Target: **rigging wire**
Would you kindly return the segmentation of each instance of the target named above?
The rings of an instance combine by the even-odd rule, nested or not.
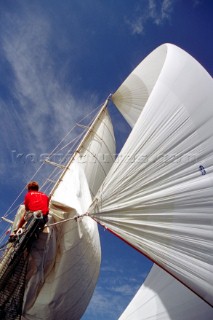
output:
[[[87,127],[83,125],[84,129],[83,132],[76,137],[74,138],[65,145],[63,145],[59,150],[59,148],[65,140],[73,131],[78,125],[79,128],[79,124],[75,124],[67,133],[56,146],[48,156],[47,158],[51,158],[52,157],[58,152],[63,150],[69,146],[70,146],[69,150],[66,152],[65,156],[61,159],[60,163],[61,163],[65,160],[66,160],[71,151],[78,142],[81,139],[85,132]],[[5,218],[14,213],[18,208],[20,204],[14,207],[14,206],[20,198],[24,192],[26,187],[24,187],[19,193],[15,199],[9,207],[3,216]],[[41,189],[45,192],[47,189],[48,184],[51,182],[52,184],[55,183],[54,179],[50,179],[55,176],[56,180],[59,173],[56,173],[58,168],[54,168],[50,174],[45,180],[43,184],[41,185]],[[96,113],[99,108],[100,110],[101,104],[94,109],[83,117],[79,122],[83,122],[86,119],[90,117],[91,119],[92,114]],[[31,178],[30,180],[33,180],[38,174],[46,163],[45,160],[42,163]],[[0,239],[0,244],[4,238],[5,240],[6,234],[7,229],[8,231],[8,227],[5,227],[3,231],[1,233],[2,235]],[[94,116],[93,117],[91,121],[90,119],[89,126],[93,122]],[[45,185],[46,186],[45,191],[44,189]],[[3,221],[1,219],[0,223]]]

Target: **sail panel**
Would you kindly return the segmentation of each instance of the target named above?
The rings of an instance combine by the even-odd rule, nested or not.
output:
[[[140,288],[132,300],[119,318],[119,320],[185,320],[213,319],[213,308],[206,303],[196,295],[183,285],[156,265],[154,265],[144,283]]]
[[[172,45],[166,45],[168,54],[162,70],[147,102],[126,143],[98,193],[91,211],[95,219],[103,224],[158,264],[211,304],[213,304],[213,234],[212,230],[213,220],[212,210],[213,202],[212,196],[213,192],[213,80],[199,63],[182,50]]]
[[[43,233],[41,238],[35,243],[30,265],[29,272],[31,277],[25,293],[25,303],[23,315],[25,320],[48,319],[69,319],[71,314],[73,319],[80,319],[84,312],[91,298],[98,278],[100,267],[100,243],[97,224],[88,217],[76,221],[72,218],[78,213],[79,215],[84,214],[91,203],[91,198],[87,181],[82,168],[75,163],[69,173],[70,182],[64,185],[64,190],[60,189],[56,190],[51,199],[50,210],[50,224],[52,219],[56,222],[62,222],[46,229],[46,237]],[[67,197],[75,199],[73,201],[62,203]],[[63,190],[67,196],[63,198]],[[69,221],[63,222],[64,219],[70,219]]]
[[[125,119],[126,119],[130,126],[133,126],[137,120],[151,93],[155,85],[161,71],[165,62],[166,57],[167,53],[167,46],[162,46],[144,59],[132,72],[113,95],[112,100]]]
[[[114,133],[112,124],[110,116],[108,112],[107,108],[105,108],[97,120],[95,124],[90,132],[90,134],[81,147],[79,151],[75,156],[75,160],[83,169],[86,175],[92,197],[96,194],[101,184],[108,173],[115,159],[115,152],[116,150]]]

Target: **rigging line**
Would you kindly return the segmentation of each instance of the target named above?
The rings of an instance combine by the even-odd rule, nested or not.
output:
[[[6,247],[9,242],[8,240],[7,242],[0,246],[0,251],[3,251],[5,249],[5,245]]]
[[[114,235],[131,247],[141,254],[142,254],[147,258],[157,265],[159,267],[169,274],[178,281],[192,292],[195,294],[207,304],[213,307],[213,305],[209,302],[203,297],[201,296],[191,288],[187,285],[181,280],[179,279],[168,270],[162,265],[161,265],[150,257],[147,253],[143,252],[143,250],[140,250],[129,242],[123,238],[118,234],[106,226],[92,215],[93,214],[87,214],[95,221],[106,230],[107,230]]]
[[[61,224],[68,221],[75,220],[77,223],[77,220],[84,217],[85,216],[90,216],[88,215],[90,214],[86,213],[82,215],[77,215],[71,218],[64,219],[64,220],[53,223],[45,226],[44,228],[46,228],[51,227],[56,225]]]
[[[75,147],[76,144],[77,146],[77,142],[81,140],[79,139],[82,138],[83,134],[82,132],[80,135],[75,138],[69,143],[63,147],[59,150],[57,151],[60,151],[64,149],[70,144],[74,142],[76,139],[76,142],[71,146],[73,150]],[[47,178],[44,183],[43,186],[47,184],[48,181],[49,183],[50,178],[54,176],[52,175],[56,174],[54,173],[58,174],[58,169],[56,165],[56,168],[53,170],[52,171]],[[63,163],[64,161],[69,155],[71,152],[73,155],[73,152],[70,147],[70,149],[68,149],[66,153],[62,159],[60,160],[59,164]],[[48,163],[48,161],[46,158],[46,163]],[[65,164],[63,168],[66,168],[66,166]],[[57,156],[57,153],[54,153],[53,156],[56,154]],[[56,180],[54,183],[56,183],[57,179]],[[71,158],[71,155],[70,156]]]
[[[105,176],[107,175],[101,162],[98,158],[97,156],[96,158],[96,155],[90,151],[91,150],[84,148],[82,145],[82,149],[84,149],[85,150],[93,156],[93,158],[95,158],[99,164],[103,171]]]
[[[77,145],[78,141],[79,140],[80,140],[83,134],[84,133],[81,133],[74,138],[68,143],[62,147],[60,148],[62,149],[56,150],[58,151],[56,152],[61,151],[67,147],[71,144],[73,144],[72,148],[73,146],[73,149],[76,143]],[[74,127],[74,128],[78,126],[78,125],[77,123]],[[56,153],[52,153],[52,154],[51,156],[55,154],[58,154]],[[82,131],[85,132],[85,131],[86,130]]]
[[[52,152],[53,153],[57,148],[65,139],[72,131],[72,130],[78,126],[80,125],[76,123],[71,129],[64,137],[54,149]],[[101,105],[100,105],[94,109],[81,119],[79,122],[81,122],[90,116],[92,115],[90,114],[97,112],[95,111],[101,107]],[[83,134],[78,135],[75,139],[74,137],[73,141],[74,141],[79,137]],[[67,145],[68,147],[69,143],[63,147],[59,150],[63,150]],[[92,124],[92,121],[91,122]]]
[[[108,151],[110,155],[112,160],[114,160],[113,155],[112,155],[108,146],[103,138],[101,138],[101,136],[96,133],[98,132],[96,132],[92,130],[91,129],[92,134],[93,132],[94,134],[104,145]],[[103,125],[107,128],[108,132],[112,138],[113,141],[114,139],[111,132],[109,128],[106,124],[106,123],[103,122]]]
[[[13,206],[23,193],[26,188],[26,186],[25,186],[18,195],[8,209],[4,215],[4,217],[7,217],[9,215],[8,211],[10,211]],[[46,162],[43,162],[36,171],[35,173],[31,178],[32,181],[33,179],[41,169],[42,167],[45,163]]]
[[[60,151],[67,147],[67,146],[75,141],[75,142],[72,147],[72,149],[76,149],[77,143],[82,139],[84,135],[86,130],[83,131],[83,132],[66,145],[64,146],[60,149],[57,151]],[[53,156],[54,154],[54,150],[55,152],[57,148],[65,139],[77,125],[77,123],[67,134],[55,148],[52,152],[49,157]],[[92,113],[96,112],[96,110],[100,108],[100,105],[97,107],[84,117],[79,121],[81,122],[85,119],[89,117]],[[50,174],[46,180],[44,182],[42,186],[44,186],[47,182],[48,178],[50,178],[56,171],[57,173],[57,168],[55,168]],[[60,163],[62,163],[66,158],[69,154],[71,150],[71,148],[70,148],[65,155],[61,160]],[[89,125],[91,125],[91,124],[93,120],[92,119]],[[72,154],[74,153],[73,151]]]
[[[10,206],[7,210],[5,214],[4,213],[4,217],[6,217],[10,214],[7,212],[9,212],[16,202],[20,197],[23,193],[25,189],[25,186],[18,195]],[[76,126],[77,125],[73,126],[60,142],[58,144],[49,155],[50,158],[54,153],[58,147],[66,138],[74,129]],[[34,180],[33,179],[41,169],[42,167],[45,163],[45,160],[36,171],[34,175],[32,176],[30,180]],[[98,109],[99,107],[99,106],[93,110],[79,121],[83,121],[85,119],[94,112],[94,110]],[[45,184],[45,181],[43,185],[42,183],[41,189]],[[74,138],[73,140],[75,140]]]
[[[52,151],[50,154],[50,156],[55,152],[58,147],[67,137],[74,129],[76,126],[75,124],[62,139],[58,144]],[[100,105],[97,107],[81,119],[80,122],[84,120],[92,114],[96,109],[100,108]]]
[[[78,142],[81,138],[83,135],[82,133],[70,141],[67,145],[64,146],[56,152],[61,151],[67,147],[71,144],[73,144],[69,150],[68,148],[68,150],[64,156],[59,162],[59,164],[63,163],[64,160],[68,157],[69,153],[73,153],[72,149],[74,149]],[[51,180],[50,178],[54,176],[56,177],[58,173],[58,170],[57,165],[51,172],[44,182],[42,186],[42,188]],[[49,163],[52,162],[47,159],[50,158],[58,154],[57,153],[53,153],[47,157],[44,161],[45,163]],[[57,178],[56,181],[52,181],[52,183],[56,183],[57,180]],[[66,167],[65,165],[63,168]],[[57,148],[56,146],[55,150]]]
[[[84,129],[89,129],[89,125],[85,125],[78,123],[76,123],[76,126]]]
[[[87,139],[90,133],[91,132],[87,131],[83,138],[80,142],[76,150],[70,159],[66,166],[66,168],[62,173],[59,178],[58,181],[52,189],[50,194],[52,195],[58,186],[58,185],[62,179],[70,165],[73,161],[75,157],[76,153],[78,153],[80,149],[83,145],[84,143]],[[109,101],[109,98],[107,98],[102,106],[100,110],[94,119],[90,127],[91,129],[95,126],[96,122],[99,118],[99,116],[100,116],[107,106]]]
[[[10,214],[9,212],[14,205],[21,196],[23,193],[25,189],[25,186],[20,192],[13,202],[9,207],[6,212],[5,211],[4,217],[6,217]],[[72,131],[77,126],[73,126],[70,130],[65,136],[53,150],[50,154],[49,156],[50,156],[55,152],[57,148],[66,138]],[[88,117],[94,112],[101,107],[100,106],[100,105],[97,107],[88,114],[81,119],[80,121],[82,121]],[[36,175],[41,169],[45,162],[43,162],[36,171],[34,175],[32,176],[30,180],[34,180],[33,179]],[[41,186],[42,187],[45,183]],[[16,209],[18,207],[17,205]]]
[[[8,213],[14,205],[16,202],[20,197],[23,193],[25,191],[26,187],[24,187],[20,192],[13,202],[7,210],[5,214],[4,213],[4,217],[6,217],[11,213]],[[45,163],[45,161],[42,162],[42,163],[31,178],[30,180],[33,180],[34,178],[44,165]],[[18,207],[17,205],[16,209]]]
[[[59,161],[59,163],[52,162],[49,160],[48,159],[44,160],[46,163],[55,165],[57,168],[57,166],[60,167],[60,164],[62,169],[66,168],[66,165],[61,165],[68,156],[71,157],[73,155],[74,151],[71,150],[75,148],[74,146],[75,146],[74,144],[70,149],[69,148],[63,158]],[[54,169],[51,173],[46,180],[52,176],[55,171],[58,171]],[[65,146],[58,151],[60,151],[64,149],[70,144],[74,141],[72,141]],[[76,145],[82,136],[82,135],[81,133],[80,138],[78,137],[77,136],[78,140],[78,141],[77,141],[76,141]],[[56,153],[57,154],[53,154],[53,156],[58,154]],[[77,138],[73,139],[74,140],[76,140],[76,139]],[[71,152],[72,154],[70,154]]]

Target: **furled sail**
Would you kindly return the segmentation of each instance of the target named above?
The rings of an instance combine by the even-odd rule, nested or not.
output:
[[[128,306],[119,318],[119,320],[181,320],[188,320],[213,319],[213,308],[206,303],[182,284],[156,265],[154,265],[144,283],[140,288]]]
[[[73,157],[54,188],[52,194],[50,208],[50,222],[62,222],[67,219],[66,222],[45,229],[45,231],[34,245],[30,265],[29,279],[25,294],[23,318],[28,320],[43,319],[80,319],[86,308],[91,298],[99,275],[101,250],[97,224],[88,217],[81,218],[76,221],[72,218],[85,214],[92,201],[91,193],[96,192],[109,170],[114,161],[115,149],[115,142],[113,130],[108,112],[106,110],[107,101],[94,121]],[[107,161],[103,157],[107,152]],[[89,156],[91,161],[87,160]]]
[[[139,91],[144,89],[145,93],[141,93],[134,99],[134,89],[135,71],[113,96],[113,101],[119,104],[119,108],[130,123],[135,121],[140,112],[139,117],[127,141],[99,191],[90,210],[94,219],[107,227],[120,237],[154,261],[210,304],[213,304],[213,234],[212,230],[213,220],[212,210],[213,202],[212,196],[213,191],[213,81],[209,74],[204,70],[200,64],[184,51],[170,44],[166,44],[156,49],[145,61],[145,73],[139,73],[143,68],[143,61],[137,68],[137,82]],[[155,77],[150,79],[149,68],[147,61],[155,62],[156,70]],[[136,100],[136,108],[141,110],[134,116]],[[150,74],[154,67],[150,66]]]

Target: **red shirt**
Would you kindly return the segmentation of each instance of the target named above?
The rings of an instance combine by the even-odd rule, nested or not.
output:
[[[42,211],[43,215],[47,215],[49,211],[49,199],[47,195],[39,191],[29,191],[26,195],[24,201],[24,203],[26,211],[36,211],[40,210]]]

